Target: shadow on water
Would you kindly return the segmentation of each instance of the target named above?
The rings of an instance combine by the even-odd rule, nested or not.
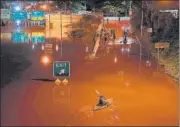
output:
[[[56,80],[44,78],[33,78],[32,80],[45,82],[54,82]]]
[[[1,88],[8,84],[16,79],[18,79],[22,72],[26,69],[31,66],[32,63],[28,60],[30,53],[29,46],[27,45],[15,45],[11,43],[1,43]],[[2,40],[0,41],[5,41],[3,40]]]

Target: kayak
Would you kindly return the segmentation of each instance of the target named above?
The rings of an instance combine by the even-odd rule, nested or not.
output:
[[[93,111],[97,111],[108,107],[112,104],[112,99],[108,99],[106,100],[107,102],[104,106],[100,106],[98,105],[94,106]]]

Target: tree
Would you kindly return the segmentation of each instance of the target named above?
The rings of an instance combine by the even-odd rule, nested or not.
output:
[[[81,0],[82,1],[72,1],[72,12],[75,13],[79,11],[85,11],[86,9],[86,5],[85,1]]]
[[[110,1],[106,0],[105,2],[104,0],[103,6],[101,8],[105,14],[111,14],[116,16],[120,14],[128,15],[129,10],[130,6],[130,0],[122,1],[123,0],[119,1],[121,0],[116,0]]]
[[[105,14],[109,14],[116,15],[117,16],[121,10],[119,7],[113,6],[109,1],[105,1],[107,2],[104,2],[104,7],[103,5],[102,9]]]

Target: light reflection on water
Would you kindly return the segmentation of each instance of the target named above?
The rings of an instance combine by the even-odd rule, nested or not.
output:
[[[44,43],[45,41],[45,34],[42,32],[34,32],[30,33],[26,32],[22,32],[18,31],[19,32],[4,33],[1,34],[1,39],[4,40],[9,40],[16,44],[17,43],[34,43],[32,44]]]
[[[53,37],[49,38],[46,36],[46,32],[43,31],[39,32],[35,31],[37,32],[21,31],[15,30],[17,31],[11,32],[5,32],[1,33],[1,43],[5,43],[9,42],[7,43],[19,44],[23,43],[32,44],[39,44],[44,43],[59,42],[59,38]]]
[[[20,43],[34,43],[32,44],[44,43],[46,38],[45,37],[45,33],[43,32],[34,32],[28,33],[30,32],[15,31],[17,32],[2,33],[1,34],[1,40],[6,40],[10,41],[15,44]]]

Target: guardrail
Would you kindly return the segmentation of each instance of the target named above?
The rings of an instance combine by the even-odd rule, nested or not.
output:
[[[104,20],[108,20],[106,19],[111,20],[130,20],[130,17],[104,17]]]

